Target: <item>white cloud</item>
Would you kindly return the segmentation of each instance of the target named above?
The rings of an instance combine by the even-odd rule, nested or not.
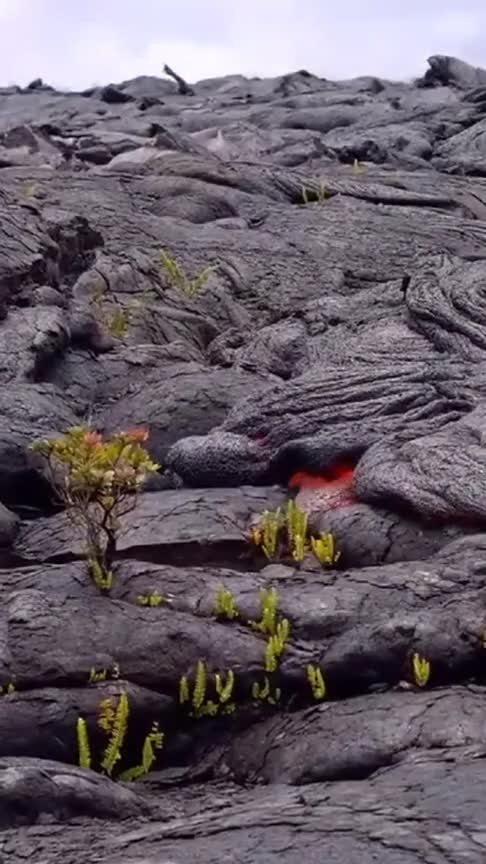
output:
[[[27,6],[25,0],[0,0],[0,22],[4,23],[17,18],[18,20],[27,10]]]
[[[214,43],[197,42],[188,40],[170,39],[149,40],[142,50],[137,50],[123,43],[115,34],[85,31],[79,34],[72,47],[69,77],[69,85],[76,87],[85,87],[110,81],[119,81],[140,75],[162,75],[164,63],[171,65],[181,72],[187,80],[194,81],[202,77],[209,77],[238,72],[244,63],[244,58],[237,48]],[[91,71],[86,71],[85,56],[96,57],[96,63],[91,65]]]
[[[0,83],[14,80],[22,85],[38,75],[54,85],[77,89],[143,74],[160,75],[165,61],[190,81],[233,73],[263,76],[276,75],[302,68],[329,78],[343,78],[361,74],[373,74],[397,79],[422,74],[427,56],[434,53],[450,53],[486,67],[486,11],[481,0],[409,0],[406,7],[396,0],[348,0],[345,7],[321,0],[179,0],[174,5],[167,0],[83,0],[82,4],[60,0],[0,0]]]
[[[486,20],[486,16],[479,13],[474,13],[462,12],[459,10],[446,12],[431,22],[434,34],[440,39],[446,39],[453,40],[457,44],[458,40],[466,40],[473,39],[479,33],[484,31]]]

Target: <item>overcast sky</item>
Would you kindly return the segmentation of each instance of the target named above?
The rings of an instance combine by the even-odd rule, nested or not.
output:
[[[486,0],[273,0],[80,0],[0,0],[0,85],[11,83],[25,84],[37,76],[56,86],[78,89],[101,83],[116,82],[142,74],[159,74],[165,61],[189,80],[233,73],[263,76],[280,74],[304,68],[321,76],[337,79],[367,73],[400,80],[424,73],[428,56],[435,53],[452,54],[476,65],[486,65]]]

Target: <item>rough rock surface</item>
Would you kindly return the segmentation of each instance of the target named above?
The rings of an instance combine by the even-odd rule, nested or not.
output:
[[[454,58],[434,56],[424,76],[410,85],[367,77],[333,83],[303,70],[273,79],[219,78],[188,85],[178,79],[143,77],[79,93],[59,93],[41,81],[0,90],[0,861],[78,862],[296,864],[482,864],[486,859],[486,725],[486,72]],[[53,503],[48,478],[28,444],[81,422],[107,432],[144,423],[150,431],[148,449],[161,466],[123,526],[112,592],[102,596],[87,575],[82,538]],[[256,518],[296,494],[316,531],[334,533],[341,558],[325,569],[314,558],[268,562],[248,540]],[[116,700],[126,692],[130,711],[122,769],[139,763],[144,739],[155,721],[166,738],[152,770],[137,782],[120,782],[78,765],[77,720],[85,718],[94,759],[104,753],[99,703]],[[207,664],[209,696],[217,699],[216,675],[234,674],[234,711],[195,718],[180,700],[180,677],[193,681],[198,660]],[[278,591],[278,616],[291,624],[289,637],[266,699],[254,695],[265,687],[266,637],[257,627],[261,589]],[[238,615],[231,621],[215,613],[220,587],[231,590]],[[308,665],[321,669],[327,692],[316,700],[308,681]],[[422,688],[412,674],[414,654],[430,662],[430,678]],[[185,271],[182,281],[171,280],[161,261],[161,249]]]

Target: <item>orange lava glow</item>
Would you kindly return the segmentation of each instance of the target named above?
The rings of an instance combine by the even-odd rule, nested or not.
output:
[[[299,471],[294,473],[290,478],[288,484],[290,488],[307,489],[328,489],[330,490],[350,486],[352,482],[354,470],[354,466],[350,463],[342,461],[338,461],[326,469],[325,473],[316,475],[305,471]]]

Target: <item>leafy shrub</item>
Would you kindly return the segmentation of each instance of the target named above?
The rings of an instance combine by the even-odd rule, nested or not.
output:
[[[86,542],[86,555],[90,574],[100,590],[109,590],[112,583],[112,568],[122,518],[135,508],[141,486],[147,474],[158,470],[159,466],[153,462],[142,445],[147,440],[148,432],[142,428],[118,433],[104,439],[101,434],[83,427],[71,427],[59,438],[37,441],[31,448],[47,460],[54,488],[76,526],[83,531]]]

